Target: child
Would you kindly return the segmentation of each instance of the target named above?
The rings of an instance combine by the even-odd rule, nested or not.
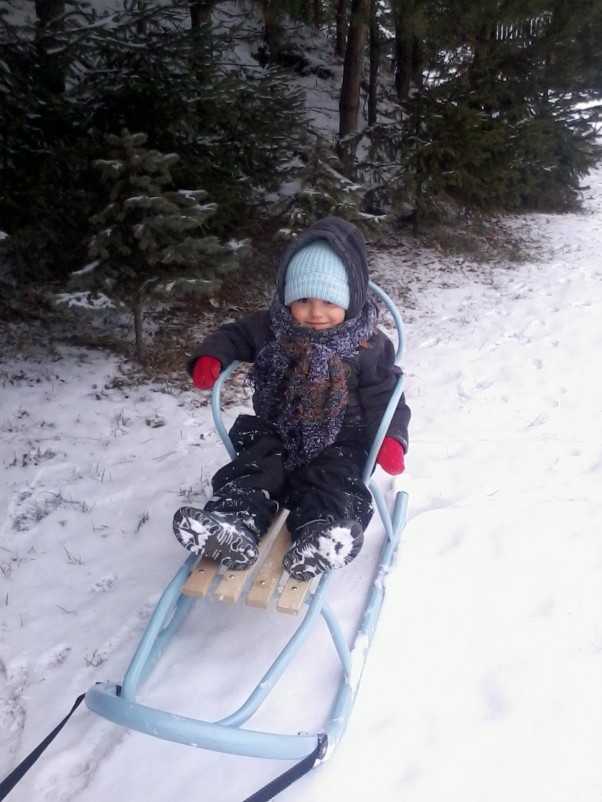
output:
[[[191,551],[221,562],[232,569],[243,569],[253,564],[258,557],[258,543],[281,504],[290,509],[287,525],[293,543],[283,560],[284,567],[295,579],[306,580],[331,569],[345,566],[357,556],[363,544],[363,533],[373,514],[371,495],[361,478],[368,452],[400,372],[394,364],[394,345],[377,326],[377,307],[368,294],[368,272],[364,240],[359,228],[342,219],[330,216],[312,225],[291,244],[279,269],[275,294],[268,310],[257,311],[233,323],[224,324],[200,344],[187,365],[195,387],[210,390],[222,370],[235,360],[253,362],[250,374],[255,415],[240,415],[229,433],[238,456],[216,473],[212,480],[213,496],[202,510],[184,506],[174,516],[174,532],[179,542]],[[376,460],[390,474],[402,473],[407,449],[410,411],[402,396]]]

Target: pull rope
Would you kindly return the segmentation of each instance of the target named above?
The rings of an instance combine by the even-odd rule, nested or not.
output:
[[[41,755],[60,732],[76,710],[85,698],[85,693],[77,697],[70,711],[65,717],[33,751],[0,783],[0,801],[5,799],[10,792],[35,763]]]
[[[246,799],[242,802],[268,802],[306,774],[310,772],[317,761],[323,757],[326,751],[327,743],[327,738],[326,733],[322,732],[318,734],[318,742],[316,747],[312,753],[280,775]]]
[[[268,802],[306,774],[311,771],[317,761],[324,756],[327,744],[327,734],[323,732],[318,734],[316,747],[313,752],[246,799],[244,802]],[[60,732],[83,701],[86,694],[84,693],[77,697],[70,711],[63,719],[46,737],[0,784],[0,802],[2,802],[35,763]],[[120,694],[121,688],[117,686],[117,693]]]

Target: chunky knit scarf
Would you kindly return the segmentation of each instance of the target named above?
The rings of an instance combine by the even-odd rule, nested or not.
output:
[[[310,462],[326,447],[334,442],[341,428],[348,400],[347,375],[343,359],[351,356],[370,339],[376,330],[378,311],[372,299],[367,299],[360,315],[327,330],[316,330],[298,325],[291,316],[289,309],[280,302],[276,294],[270,306],[271,320],[275,338],[265,345],[256,357],[248,378],[254,391],[253,400],[256,413],[274,424],[285,445],[285,463],[287,470],[291,471]]]

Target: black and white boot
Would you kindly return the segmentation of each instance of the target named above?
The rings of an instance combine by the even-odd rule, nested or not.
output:
[[[257,539],[241,522],[237,516],[214,512],[209,512],[191,507],[182,507],[175,514],[173,520],[173,530],[178,541],[191,552],[221,563],[233,570],[244,570],[256,562],[258,555]]]
[[[363,544],[363,529],[357,521],[346,520],[336,523],[321,521],[313,521],[305,526],[302,533],[285,555],[283,559],[284,568],[292,577],[301,581],[308,580],[327,571],[347,565],[359,554]]]

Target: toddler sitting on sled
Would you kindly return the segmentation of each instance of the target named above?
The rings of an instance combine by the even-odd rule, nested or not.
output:
[[[368,296],[368,271],[364,239],[358,227],[340,218],[327,217],[311,226],[290,245],[279,268],[275,293],[269,309],[258,311],[217,329],[200,344],[186,366],[196,388],[210,390],[223,369],[236,360],[253,363],[249,373],[255,415],[239,415],[229,433],[238,456],[215,473],[212,480],[213,496],[203,509],[183,507],[176,512],[172,523],[177,540],[186,548],[236,570],[250,567],[258,558],[258,543],[281,505],[291,510],[286,523],[293,543],[283,559],[284,568],[296,579],[305,580],[353,561],[363,545],[363,534],[373,514],[371,494],[362,480],[363,467],[401,369],[394,365],[394,345],[377,326],[378,311],[374,300]],[[404,455],[408,447],[409,409],[402,394],[376,461],[388,474],[400,474],[404,469]]]

